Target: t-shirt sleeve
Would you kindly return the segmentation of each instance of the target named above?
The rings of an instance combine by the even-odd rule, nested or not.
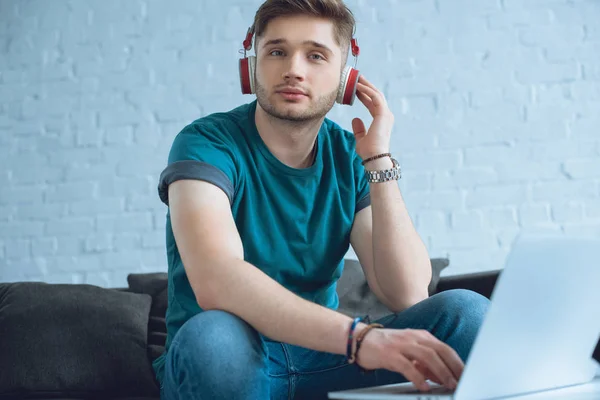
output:
[[[365,168],[362,164],[362,159],[355,153],[353,162],[354,170],[356,193],[356,204],[355,213],[357,213],[363,209],[371,205],[369,186],[368,180]]]
[[[164,204],[169,205],[168,196],[168,186],[175,181],[193,179],[205,181],[213,184],[225,192],[231,204],[233,200],[238,173],[236,166],[233,145],[222,132],[216,132],[211,129],[194,124],[185,127],[175,138],[169,153],[167,166],[160,175],[158,189],[159,197]]]

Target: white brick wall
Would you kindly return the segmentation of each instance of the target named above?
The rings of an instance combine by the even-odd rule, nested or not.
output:
[[[52,282],[84,282],[106,286],[123,286],[128,272],[165,271],[164,230],[165,207],[158,200],[156,185],[174,135],[190,120],[252,100],[239,94],[237,70],[238,50],[260,0],[98,1],[51,1],[0,0],[0,281],[41,280]],[[347,1],[360,21],[357,32],[362,51],[358,66],[386,94],[397,119],[392,148],[404,167],[401,187],[413,219],[432,256],[450,256],[449,274],[501,268],[512,239],[523,230],[600,235],[600,105],[600,2],[593,0],[402,0]],[[352,117],[370,118],[362,106],[334,108],[330,116],[349,129]]]

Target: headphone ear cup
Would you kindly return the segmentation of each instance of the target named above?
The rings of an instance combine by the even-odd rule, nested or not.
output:
[[[255,85],[254,78],[255,72],[256,60],[255,56],[248,56],[250,57],[240,59],[239,63],[239,67],[240,81],[242,94],[251,94],[255,93]]]
[[[336,102],[343,105],[353,105],[356,95],[356,91],[358,80],[360,76],[360,72],[357,70],[347,65],[343,70],[338,91]]]

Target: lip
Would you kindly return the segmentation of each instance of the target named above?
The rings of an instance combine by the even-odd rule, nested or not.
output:
[[[279,93],[293,95],[302,95],[306,96],[307,94],[303,91],[299,89],[293,88],[284,88],[277,91]]]

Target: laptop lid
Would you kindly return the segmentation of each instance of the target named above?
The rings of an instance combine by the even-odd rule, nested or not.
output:
[[[551,235],[521,235],[515,241],[506,262],[505,267],[496,284],[484,322],[476,339],[455,394],[456,399],[462,400],[491,398],[543,390],[582,383],[590,381],[596,373],[597,363],[590,357],[600,337],[600,240],[592,238],[579,238]]]

